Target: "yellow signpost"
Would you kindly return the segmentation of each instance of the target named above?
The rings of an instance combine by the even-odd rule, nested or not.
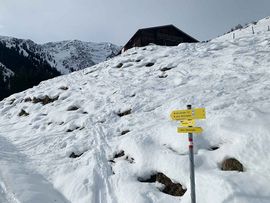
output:
[[[176,110],[171,113],[170,116],[172,119],[173,120],[178,120],[182,121],[180,120],[197,119],[205,119],[206,117],[205,113],[205,109],[203,108],[197,108],[193,109],[181,110]]]
[[[178,127],[177,132],[180,133],[202,133],[203,131],[204,130],[200,127]]]
[[[195,120],[193,119],[189,119],[191,120],[184,120],[180,121],[180,125],[183,127],[191,127],[195,126]]]
[[[190,168],[190,174],[191,194],[191,203],[196,203],[195,188],[195,180],[194,163],[193,142],[193,133],[202,133],[203,129],[200,127],[196,127],[195,124],[195,119],[205,119],[206,117],[205,108],[198,108],[192,109],[191,105],[187,105],[187,109],[185,110],[176,110],[171,112],[170,116],[172,120],[175,120],[180,121],[180,127],[177,128],[177,132],[180,133],[188,133],[189,147]]]

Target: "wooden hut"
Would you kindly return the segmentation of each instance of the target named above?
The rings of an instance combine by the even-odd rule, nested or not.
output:
[[[171,46],[176,46],[181,43],[183,42],[190,43],[198,42],[199,41],[185,33],[173,25],[163,25],[165,26],[160,26],[147,28],[139,29],[125,45],[122,49],[121,52],[123,52],[133,47],[141,47],[149,45],[151,43],[158,45]]]

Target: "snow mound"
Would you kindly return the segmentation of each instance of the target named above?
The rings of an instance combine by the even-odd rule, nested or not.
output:
[[[240,39],[231,40],[221,37],[207,43],[181,44],[177,47],[161,47],[152,45],[142,48],[134,48],[117,57],[89,68],[43,82],[39,86],[11,96],[0,102],[0,192],[0,202],[16,201],[21,202],[35,202],[38,197],[44,202],[63,202],[84,203],[88,202],[129,203],[177,203],[190,203],[188,144],[187,136],[176,133],[178,123],[169,119],[170,112],[175,109],[185,109],[187,104],[191,104],[195,107],[206,107],[207,119],[197,122],[197,126],[203,127],[204,133],[195,136],[195,158],[196,194],[198,203],[236,202],[243,203],[270,203],[270,154],[268,146],[270,139],[270,62],[269,58],[270,48],[270,31],[261,31],[260,33],[243,35]],[[158,182],[140,182],[161,172],[174,183],[180,183],[186,191],[183,196],[174,196],[163,193],[164,185]],[[227,158],[235,158],[243,164],[244,172],[221,171],[221,162]],[[50,103],[33,102],[33,97],[40,101],[50,97]],[[22,109],[28,113],[23,116],[18,116]]]

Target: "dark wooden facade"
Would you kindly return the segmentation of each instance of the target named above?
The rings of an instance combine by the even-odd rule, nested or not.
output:
[[[157,45],[172,46],[176,46],[181,43],[183,42],[192,43],[197,42],[199,41],[195,39],[182,31],[173,25],[164,25],[166,26],[151,27],[149,28],[139,29],[126,44],[122,49],[122,53],[123,52],[133,47],[141,47],[146,46],[152,43]]]

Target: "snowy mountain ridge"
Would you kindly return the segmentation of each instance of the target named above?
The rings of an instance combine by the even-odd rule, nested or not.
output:
[[[119,51],[119,47],[110,43],[101,43],[85,42],[77,40],[73,40],[56,42],[51,42],[43,44],[37,44],[30,40],[19,39],[11,37],[0,36],[0,42],[5,43],[6,47],[10,48],[15,47],[19,47],[19,52],[23,54],[27,58],[30,52],[34,53],[40,56],[41,59],[47,61],[52,67],[56,69],[63,74],[69,73],[75,70],[78,70],[86,68],[106,60],[108,58],[115,56]]]
[[[0,36],[0,43],[1,43],[5,46],[10,49],[13,48],[18,48],[19,53],[26,57],[27,57],[31,54],[35,54],[37,55],[44,60],[48,61],[52,60],[47,53],[43,50],[42,46],[35,43],[31,40],[27,39],[28,40],[4,36]]]
[[[119,51],[119,47],[110,43],[100,43],[84,42],[76,40],[57,42],[52,42],[44,44],[37,44],[31,40],[27,40],[10,37],[0,37],[0,63],[2,64],[2,68],[0,68],[0,100],[14,93],[19,92],[32,87],[40,82],[60,75],[61,74],[67,74],[73,71],[92,66],[109,58],[114,56]]]
[[[246,29],[241,30],[245,34],[240,38],[221,37],[207,43],[181,44],[177,47],[163,47],[152,45],[141,48],[133,48],[119,56],[86,69],[45,81],[37,86],[9,97],[0,102],[0,201],[4,203],[9,202],[46,203],[50,202],[73,203],[190,203],[190,197],[188,143],[187,135],[177,133],[178,122],[173,121],[168,117],[173,109],[185,109],[187,104],[206,108],[206,120],[196,121],[196,125],[204,129],[204,133],[194,135],[196,195],[198,203],[270,203],[270,153],[268,145],[270,141],[270,59],[270,32],[266,30],[253,34]],[[221,163],[228,158],[236,158],[243,166],[243,172],[222,170]],[[175,196],[168,194],[167,185],[155,181],[164,174],[171,184],[181,185],[181,192]],[[260,22],[270,23],[267,18],[255,24],[254,29],[260,29]]]
[[[53,62],[52,65],[56,67],[62,74],[66,74],[71,72],[95,65],[96,64],[104,61],[111,57],[115,56],[119,51],[119,47],[110,43],[102,43],[84,42],[77,40],[71,40],[69,41],[53,42],[47,43],[42,45],[43,49],[52,56]]]

